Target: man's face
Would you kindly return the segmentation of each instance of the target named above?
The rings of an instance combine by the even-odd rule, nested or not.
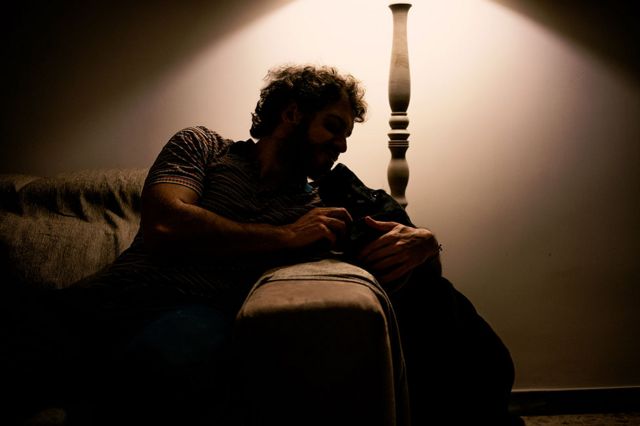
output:
[[[298,141],[304,143],[303,156],[306,163],[306,173],[311,179],[316,179],[330,171],[340,154],[347,151],[347,143],[346,139],[350,136],[353,129],[354,121],[351,105],[347,97],[343,96],[341,100],[319,111],[301,125],[301,132],[306,126],[306,141]]]

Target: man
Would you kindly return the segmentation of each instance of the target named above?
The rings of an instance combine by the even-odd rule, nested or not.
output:
[[[366,110],[362,89],[353,77],[340,75],[335,69],[309,66],[289,66],[270,71],[253,115],[251,134],[257,141],[231,143],[205,128],[186,129],[169,142],[150,171],[143,194],[142,225],[145,249],[158,255],[212,264],[223,264],[234,273],[223,283],[215,283],[223,273],[209,280],[171,280],[170,285],[179,285],[187,293],[205,294],[224,303],[220,306],[233,316],[256,275],[283,260],[290,262],[299,251],[318,246],[334,246],[345,236],[352,219],[345,208],[323,206],[315,190],[307,184],[307,178],[318,179],[329,172],[341,153],[347,151],[347,141],[356,122],[363,122]],[[406,356],[414,423],[420,425],[439,417],[438,424],[456,424],[463,421],[505,424],[509,422],[506,409],[513,378],[513,366],[507,350],[489,326],[478,316],[470,303],[439,274],[439,245],[430,230],[366,218],[367,225],[383,234],[356,254],[358,262],[375,275],[383,287],[415,272],[406,287],[391,295],[398,317]],[[237,278],[239,269],[246,272],[242,283]],[[191,281],[205,281],[204,289],[196,286]]]
[[[287,66],[270,71],[252,117],[251,135],[258,141],[233,142],[202,126],[181,130],[167,143],[150,170],[143,189],[141,228],[133,243],[106,272],[84,284],[59,293],[66,315],[84,314],[86,329],[75,331],[91,341],[86,359],[95,360],[95,354],[105,354],[104,365],[117,365],[100,379],[105,384],[103,398],[116,418],[102,419],[107,423],[224,424],[229,393],[229,342],[234,316],[252,285],[266,269],[314,256],[341,243],[353,219],[344,207],[325,207],[316,190],[307,179],[320,179],[330,171],[341,153],[345,152],[354,124],[364,120],[366,107],[359,81],[330,67]],[[426,229],[365,218],[367,225],[382,235],[356,253],[358,263],[374,274],[383,286],[411,276],[404,288],[390,295],[397,313],[406,360],[414,424],[458,424],[463,421],[486,424],[507,424],[506,406],[513,379],[513,367],[507,350],[466,299],[439,275],[439,246],[432,232]]]

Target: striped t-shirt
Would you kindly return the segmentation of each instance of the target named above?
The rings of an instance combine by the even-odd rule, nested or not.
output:
[[[292,223],[311,209],[320,205],[317,191],[305,182],[292,183],[278,187],[269,187],[260,179],[258,166],[249,155],[256,146],[252,140],[236,142],[224,138],[209,129],[199,126],[184,129],[174,135],[164,147],[151,168],[145,182],[145,187],[160,183],[172,183],[189,187],[199,195],[198,203],[201,207],[237,222],[282,225]],[[238,302],[256,280],[266,269],[276,265],[263,263],[258,259],[251,260],[239,258],[234,261],[211,258],[206,261],[176,262],[158,261],[149,254],[143,243],[144,236],[141,229],[130,247],[116,261],[107,272],[108,281],[123,285],[172,287],[185,294],[203,296],[221,301],[228,300]],[[281,259],[281,263],[287,263],[287,259]]]

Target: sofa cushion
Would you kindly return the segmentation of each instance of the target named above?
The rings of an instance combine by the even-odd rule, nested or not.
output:
[[[139,227],[140,207],[140,196],[147,169],[112,169],[84,171],[57,175],[53,177],[39,177],[10,174],[0,175],[0,267],[4,276],[32,286],[62,288],[97,272],[110,263],[125,249],[129,246]]]

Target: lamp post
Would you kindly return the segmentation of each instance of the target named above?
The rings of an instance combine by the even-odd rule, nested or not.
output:
[[[393,40],[391,56],[389,79],[389,102],[391,110],[389,138],[388,146],[391,152],[391,159],[388,166],[387,173],[391,194],[404,208],[407,204],[405,192],[409,177],[409,168],[405,157],[409,144],[408,138],[410,134],[407,129],[409,122],[407,111],[410,99],[410,79],[409,60],[407,40],[407,18],[411,3],[397,2],[389,5],[393,19]]]

